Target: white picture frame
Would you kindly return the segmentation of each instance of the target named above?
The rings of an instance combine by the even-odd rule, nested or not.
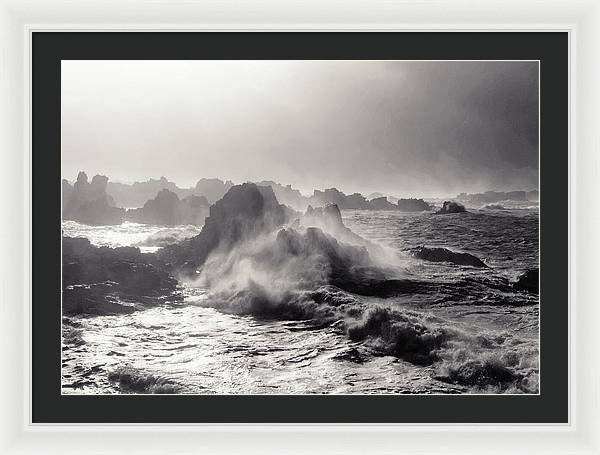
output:
[[[0,343],[3,371],[0,375],[0,454],[162,453],[327,453],[438,453],[485,454],[502,453],[588,454],[600,453],[600,335],[600,315],[596,287],[600,249],[600,216],[596,209],[600,192],[600,59],[600,3],[595,1],[486,0],[473,3],[460,0],[343,2],[254,0],[246,2],[171,2],[167,0],[145,0],[66,2],[58,0],[2,1],[0,6],[0,179],[3,215],[0,231]],[[112,31],[168,31],[172,30],[253,31],[404,31],[568,31],[570,36],[570,101],[569,200],[570,260],[569,267],[570,385],[569,424],[544,425],[410,425],[406,424],[366,425],[283,425],[217,424],[173,425],[126,424],[110,425],[56,425],[31,423],[30,364],[31,247],[30,48],[32,31]]]

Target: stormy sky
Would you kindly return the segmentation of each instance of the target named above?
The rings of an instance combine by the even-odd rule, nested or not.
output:
[[[62,61],[62,176],[72,181],[80,170],[107,175],[111,180],[130,182],[165,176],[182,186],[192,186],[201,177],[217,177],[235,182],[273,180],[312,194],[313,189],[336,187],[346,192],[381,192],[388,195],[432,197],[487,190],[535,189],[538,185],[538,62],[296,61]]]

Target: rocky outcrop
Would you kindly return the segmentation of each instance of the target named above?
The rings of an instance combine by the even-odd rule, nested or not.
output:
[[[457,265],[484,268],[489,267],[478,258],[468,253],[455,252],[445,248],[431,248],[423,246],[420,246],[411,250],[412,256],[419,259],[432,262],[445,262],[452,263]]]
[[[200,234],[179,244],[166,247],[158,253],[163,259],[172,263],[175,268],[191,272],[204,262],[210,253],[218,247],[228,250],[234,245],[243,240],[257,237],[262,234],[271,232],[284,225],[289,219],[292,211],[278,202],[271,188],[258,186],[252,183],[232,186],[224,197],[210,207],[210,213],[207,218]]]
[[[197,196],[188,196],[181,200],[176,194],[167,189],[163,189],[157,194],[155,198],[147,201],[142,208],[128,210],[126,214],[126,219],[133,222],[146,224],[165,225],[169,226],[186,224],[195,225],[203,225],[205,219],[208,214],[209,204],[205,197]]]
[[[177,281],[165,269],[164,264],[157,261],[154,255],[140,253],[139,249],[131,247],[113,248],[93,246],[88,239],[63,237],[63,266],[62,270],[63,286],[63,311],[67,314],[104,314],[127,313],[149,306],[181,300],[181,296],[177,292]]]
[[[286,205],[296,210],[302,211],[306,210],[309,203],[309,198],[302,195],[302,194],[299,190],[295,189],[290,185],[285,186],[272,181],[255,182],[259,186],[267,186],[271,187],[279,203]]]
[[[331,188],[323,191],[318,190],[314,190],[314,193],[310,200],[310,204],[313,206],[325,206],[329,204],[335,204],[341,209],[369,209],[369,204],[365,197],[358,193],[347,195],[335,188]]]
[[[75,183],[72,187],[65,181],[63,181],[63,219],[68,220],[73,220],[84,224],[95,225],[105,225],[120,224],[123,220],[124,210],[114,206],[114,201],[111,196],[107,195],[106,191],[108,180],[107,176],[95,175],[89,183],[88,178],[84,172],[80,172]]]
[[[194,188],[194,195],[205,196],[209,203],[211,204],[222,198],[230,188],[234,186],[233,182],[229,181],[225,181],[215,178],[201,178],[196,184]]]
[[[387,197],[380,197],[372,199],[368,202],[368,206],[369,210],[398,210],[398,206],[393,204],[388,201]]]
[[[514,290],[525,291],[537,294],[539,291],[539,268],[528,270],[519,276],[513,286]]]
[[[443,204],[442,208],[437,211],[436,214],[444,214],[461,213],[466,212],[466,210],[464,206],[456,202],[450,201],[444,201]]]
[[[326,205],[328,206],[314,208],[310,205],[304,214],[299,217],[299,225],[305,228],[316,227],[328,233],[341,241],[352,244],[358,245],[367,246],[368,242],[364,239],[353,232],[343,224],[341,213],[337,205],[333,204]]]
[[[191,194],[190,190],[179,188],[174,182],[170,181],[163,176],[158,179],[151,179],[141,182],[135,182],[131,184],[113,182],[109,182],[107,188],[107,193],[111,195],[114,199],[116,204],[121,207],[133,208],[142,207],[146,201],[153,199],[161,190],[166,189],[176,194],[181,198]]]
[[[410,199],[399,199],[397,202],[397,209],[404,212],[417,212],[428,211],[432,209],[430,205],[422,199],[408,198]]]

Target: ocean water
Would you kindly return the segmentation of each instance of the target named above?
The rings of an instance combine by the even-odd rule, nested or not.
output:
[[[381,354],[380,339],[352,341],[338,324],[316,325],[310,321],[265,320],[249,315],[229,314],[211,304],[207,290],[192,284],[181,283],[185,299],[180,304],[157,307],[127,315],[63,317],[62,390],[66,394],[163,393],[215,394],[353,394],[398,393],[438,394],[447,393],[539,393],[539,304],[537,295],[511,291],[501,284],[513,280],[524,271],[538,266],[538,209],[536,205],[512,203],[500,207],[472,208],[469,213],[438,216],[428,213],[342,211],[344,223],[356,233],[383,246],[397,261],[404,273],[429,283],[425,291],[386,299],[352,295],[353,300],[364,308],[378,308],[399,315],[407,321],[401,329],[421,334],[419,341],[442,340],[435,348],[435,361],[422,362]],[[64,235],[88,237],[95,245],[116,246],[137,245],[152,252],[165,244],[195,235],[199,228],[185,226],[168,228],[127,223],[120,226],[89,227],[66,221],[63,226]],[[411,258],[407,251],[418,245],[439,246],[472,253],[491,267],[484,269],[421,261]],[[377,317],[377,313],[367,311],[365,319]]]

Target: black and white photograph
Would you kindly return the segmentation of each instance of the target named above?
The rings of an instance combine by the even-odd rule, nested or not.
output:
[[[540,177],[540,64],[533,60],[61,60],[61,155],[62,235],[61,394],[66,395],[143,394],[220,395],[347,395],[540,394],[544,380],[540,374],[539,225]]]

